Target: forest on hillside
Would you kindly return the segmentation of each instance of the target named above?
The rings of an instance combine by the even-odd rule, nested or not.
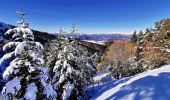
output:
[[[101,62],[98,64],[97,69],[99,70],[104,69],[106,68],[112,72],[113,76],[114,77],[118,79],[123,77],[130,76],[149,70],[156,69],[154,68],[159,68],[160,66],[169,64],[170,62],[169,58],[170,56],[170,19],[163,19],[155,23],[155,28],[146,28],[145,32],[139,31],[138,34],[135,30],[132,36],[130,41],[120,39],[115,41],[108,47],[107,48],[106,52],[103,54]]]

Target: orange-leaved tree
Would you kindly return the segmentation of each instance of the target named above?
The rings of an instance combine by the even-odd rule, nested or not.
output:
[[[129,72],[128,71],[134,67],[136,67],[136,64],[134,58],[135,60],[135,45],[132,43],[128,41],[124,40],[118,40],[114,42],[108,49],[105,56],[103,61],[105,66],[106,66],[113,72],[113,76],[116,78],[120,78],[124,76],[128,76],[129,74]]]

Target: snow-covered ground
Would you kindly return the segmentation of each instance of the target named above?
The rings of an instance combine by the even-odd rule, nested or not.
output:
[[[97,75],[92,79],[96,82],[101,82],[102,80],[106,81],[106,78],[111,78],[110,77],[111,72],[110,74],[110,72],[106,70],[103,70],[97,73]],[[111,79],[109,79],[109,80],[110,80]]]
[[[164,66],[158,69],[151,70],[137,75],[131,77],[127,77],[119,80],[116,80],[110,79],[110,82],[103,82],[99,84],[97,83],[94,84],[89,86],[87,89],[87,93],[90,95],[90,99],[93,100],[170,100],[170,65],[166,65],[168,66]],[[101,74],[100,76],[102,76]]]
[[[82,41],[94,43],[102,45],[106,45],[105,44],[106,41],[100,41],[88,40],[84,40]]]

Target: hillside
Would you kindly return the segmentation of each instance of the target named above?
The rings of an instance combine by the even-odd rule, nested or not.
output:
[[[36,30],[32,30],[35,36],[35,40],[41,42],[43,44],[44,44],[48,41],[52,39],[56,38],[55,35],[47,33],[48,32],[43,32]],[[7,24],[2,22],[0,22],[0,39],[3,38],[3,39],[6,38],[8,39],[8,36],[4,36],[4,33],[9,29],[14,28],[17,26]]]
[[[170,90],[169,86],[170,82],[170,65],[168,65],[160,68],[148,71],[134,76],[124,78],[119,80],[115,80],[110,78],[110,81],[103,81],[103,79],[107,79],[108,75],[106,75],[107,76],[100,79],[97,75],[97,77],[101,80],[97,83],[92,85],[91,84],[87,90],[91,97],[90,99],[92,100],[96,99],[97,100],[169,100],[170,96]],[[104,76],[105,74],[105,73],[103,74]],[[100,76],[102,76],[101,74]]]
[[[124,39],[129,40],[131,37],[131,35],[123,34],[76,34],[76,37],[83,42],[81,43],[88,47],[97,50],[95,51],[104,51],[104,49],[106,48],[102,43],[92,42],[89,41],[101,41],[106,43],[112,41],[119,39]],[[32,30],[35,36],[35,41],[38,41],[42,43],[43,44],[47,43],[47,42],[57,38],[58,36],[55,34],[51,34],[46,32],[42,32],[37,30]],[[16,26],[8,24],[1,22],[0,23],[0,40],[4,40],[4,38],[9,38],[6,36],[4,36],[4,34],[8,29],[16,27]],[[72,36],[74,35],[72,34],[67,34],[65,35],[69,37]],[[101,46],[101,50],[100,49]]]
[[[99,52],[98,53],[100,57],[105,51],[107,46],[96,42],[84,41],[85,40],[91,40],[96,41],[101,40],[105,41],[106,44],[109,41],[122,38],[126,39],[130,39],[130,35],[125,35],[121,34],[123,35],[117,34],[77,34],[76,36],[80,41],[82,46],[83,46],[87,47],[88,51],[89,51],[94,54],[95,52]],[[44,45],[48,44],[52,40],[57,39],[57,35],[51,34],[46,32],[42,32],[37,30],[32,30],[35,37],[35,41],[41,42]],[[0,45],[0,50],[1,54],[4,54],[2,52],[2,48],[3,44],[7,42],[6,39],[8,39],[9,36],[4,36],[4,34],[8,29],[16,27],[16,26],[3,23],[4,22],[0,22],[0,41],[1,39]],[[67,36],[72,36],[71,34],[67,34]],[[1,57],[2,55],[0,55],[0,56]]]
[[[50,43],[54,40],[58,41],[55,43],[60,42],[61,42],[56,35],[50,34],[46,32],[36,31],[38,30],[32,30],[35,38],[35,41],[37,41],[41,43],[45,46],[44,53],[46,56],[46,51],[49,47]],[[106,47],[105,45],[100,45],[102,44],[95,43],[84,41],[79,40],[80,46],[82,46],[86,48],[87,48],[87,49],[90,53],[92,55],[96,53],[97,53],[98,57],[98,59],[99,61],[102,55],[105,51]],[[1,38],[0,47],[0,57],[2,57],[5,53],[6,52],[2,51],[2,46],[8,42],[11,41],[10,38],[10,36],[4,36],[4,34],[8,29],[12,28],[16,27],[15,26],[7,24],[1,22],[0,25],[0,40]],[[53,45],[53,48],[57,48],[59,47],[55,45],[54,47]],[[1,65],[0,65],[1,68],[3,66]]]

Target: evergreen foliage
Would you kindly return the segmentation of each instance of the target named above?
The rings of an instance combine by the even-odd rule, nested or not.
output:
[[[92,62],[95,58],[89,56],[87,51],[82,48],[77,40],[74,38],[71,39],[65,38],[65,40],[61,42],[61,44],[58,50],[60,50],[58,54],[58,60],[57,60],[53,69],[53,71],[55,74],[53,78],[54,88],[55,86],[56,91],[58,94],[57,99],[64,99],[62,100],[69,99],[77,99],[81,97],[85,97],[84,91],[83,90],[83,86],[85,86],[85,84],[88,84],[93,81],[92,79],[96,72],[95,68]]]

